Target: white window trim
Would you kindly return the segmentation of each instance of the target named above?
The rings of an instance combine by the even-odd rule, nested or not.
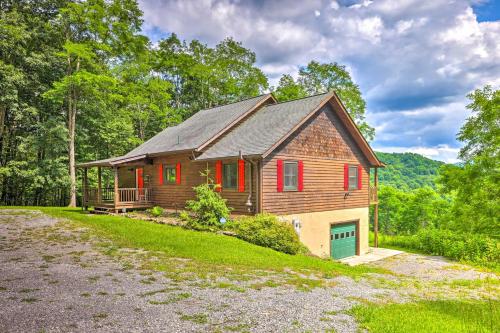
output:
[[[357,165],[349,165],[348,170],[348,190],[350,191],[359,189],[359,174],[358,176],[359,169]],[[355,186],[351,186],[351,178],[354,178],[352,175],[351,177],[351,169],[355,169],[356,170],[355,172]]]
[[[290,192],[298,191],[298,182],[299,184],[298,176],[299,178],[298,171],[298,161],[284,161],[283,164],[283,191]],[[293,164],[295,165],[296,175],[296,183],[294,187],[287,187],[286,184],[285,180],[286,178],[286,165],[289,164]]]

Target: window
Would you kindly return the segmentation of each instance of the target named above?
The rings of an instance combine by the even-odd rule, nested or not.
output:
[[[237,187],[237,180],[238,176],[237,167],[237,163],[231,163],[229,164],[223,164],[223,172],[222,187],[226,189],[236,189]]]
[[[164,176],[165,178],[165,182],[167,183],[171,183],[171,184],[176,182],[176,170],[175,166],[165,166]]]
[[[298,187],[298,163],[296,162],[285,162],[284,165],[284,190],[287,191],[296,191]]]
[[[335,234],[335,239],[339,239],[339,234]]]
[[[349,190],[351,190],[358,189],[358,167],[356,166],[349,166],[348,181],[348,186]]]
[[[354,237],[355,236],[355,232],[353,231],[351,231],[351,237]]]

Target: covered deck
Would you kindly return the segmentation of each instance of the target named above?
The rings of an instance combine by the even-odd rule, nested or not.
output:
[[[129,209],[143,209],[153,207],[153,195],[152,190],[145,181],[143,175],[143,167],[153,162],[145,155],[131,157],[121,157],[95,161],[79,164],[77,167],[83,170],[82,199],[82,206],[85,210],[92,206],[95,212],[124,212]],[[120,187],[119,170],[120,167],[126,167],[133,168],[135,175],[134,187]],[[108,168],[112,170],[112,186],[107,186],[103,187],[103,168]],[[88,171],[91,168],[97,168],[97,182],[94,186],[90,186],[89,182]]]

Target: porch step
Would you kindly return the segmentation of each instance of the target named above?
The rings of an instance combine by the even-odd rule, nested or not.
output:
[[[94,207],[94,209],[90,211],[90,213],[95,214],[108,214],[113,211],[115,210],[111,208],[101,207]]]

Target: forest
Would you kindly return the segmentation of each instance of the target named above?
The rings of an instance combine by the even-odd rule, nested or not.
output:
[[[48,0],[5,0],[0,3],[0,205],[77,205],[79,198],[80,175],[75,172],[75,163],[122,155],[168,126],[174,126],[199,110],[251,97],[271,91],[280,102],[331,90],[335,90],[367,140],[372,140],[377,133],[365,120],[366,105],[359,88],[344,65],[335,62],[323,63],[313,60],[301,67],[297,79],[284,73],[276,87],[270,86],[268,77],[257,67],[257,55],[229,36],[212,47],[198,40],[187,41],[173,33],[154,43],[142,34],[142,14],[135,0],[100,0],[78,1]],[[426,159],[416,154],[397,154],[377,153],[388,167],[380,172],[380,228],[383,233],[400,237],[416,235],[423,230],[451,230],[464,235],[478,234],[496,240],[500,237],[500,156],[500,91],[486,85],[469,94],[471,116],[456,135],[463,145],[459,155],[461,165],[450,165]]]

